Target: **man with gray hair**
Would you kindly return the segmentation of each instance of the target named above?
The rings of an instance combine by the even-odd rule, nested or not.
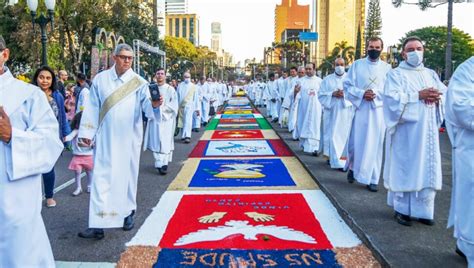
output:
[[[4,39],[0,35],[0,179],[0,220],[2,228],[0,235],[0,267],[54,267],[54,258],[41,214],[41,202],[42,198],[41,181],[41,174],[51,171],[63,149],[63,145],[58,136],[58,123],[44,93],[37,87],[14,78],[9,70],[5,65],[9,57],[10,52],[5,43]]]
[[[96,75],[91,86],[89,99],[85,105],[78,136],[78,144],[83,147],[94,146],[94,168],[89,210],[89,227],[86,231],[79,233],[79,237],[99,239],[105,238],[103,228],[113,228],[122,227],[126,232],[134,227],[134,216],[136,208],[137,179],[139,170],[140,150],[143,134],[142,112],[151,120],[159,120],[161,116],[161,109],[156,109],[164,103],[162,97],[155,101],[151,101],[147,82],[136,74],[131,68],[133,60],[133,50],[128,44],[119,44],[115,49],[113,56],[115,63],[113,67]]]

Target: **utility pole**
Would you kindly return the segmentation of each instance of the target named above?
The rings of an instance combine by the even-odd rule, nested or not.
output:
[[[451,76],[452,70],[452,27],[453,7],[453,1],[455,0],[448,0],[448,12],[447,33],[447,42],[445,58],[445,80],[449,80]]]

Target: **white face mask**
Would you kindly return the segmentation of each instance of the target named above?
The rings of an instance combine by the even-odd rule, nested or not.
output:
[[[336,74],[341,76],[342,75],[345,73],[345,66],[336,66],[335,68],[335,72]]]
[[[414,67],[416,67],[420,65],[423,61],[423,51],[414,51],[406,53],[407,56],[406,61],[408,64]]]
[[[185,83],[189,83],[191,79],[190,78],[186,78],[184,79]]]

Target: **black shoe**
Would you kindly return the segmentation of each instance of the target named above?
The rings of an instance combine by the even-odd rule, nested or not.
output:
[[[195,132],[199,132],[199,129],[197,128],[193,128],[192,131]]]
[[[125,231],[129,231],[133,229],[134,227],[134,218],[135,210],[132,210],[132,213],[124,219],[123,230]]]
[[[184,139],[184,143],[185,143],[189,144],[190,142],[190,138],[186,138]]]
[[[355,180],[353,171],[349,169],[347,177],[348,182],[350,183],[354,183]]]
[[[367,184],[367,189],[372,192],[377,192],[378,190],[378,186],[375,184],[369,184],[368,186]]]
[[[274,118],[272,121],[272,123],[277,123],[278,122],[278,118]]]
[[[327,165],[331,166],[330,165],[330,160],[328,159],[327,161]]]
[[[158,168],[158,170],[161,175],[165,175],[167,174],[167,170],[168,166],[166,165],[165,165],[160,168]]]
[[[467,258],[465,254],[456,246],[456,250],[455,251],[458,255],[462,257],[466,260],[467,260]]]
[[[435,225],[435,224],[434,220],[428,219],[419,218],[417,221],[421,223],[426,225],[431,226]]]
[[[203,125],[205,127],[206,127],[208,123],[207,122],[203,122],[202,126]]]
[[[79,233],[78,232],[78,236],[82,238],[89,239],[93,239],[100,240],[104,238],[105,236],[104,231],[103,229],[93,228],[89,228],[84,231]]]
[[[405,226],[412,226],[412,222],[410,217],[407,215],[402,214],[398,212],[395,212],[395,218],[398,223]]]
[[[345,172],[345,169],[343,168],[337,168],[336,170],[340,171],[341,172]]]

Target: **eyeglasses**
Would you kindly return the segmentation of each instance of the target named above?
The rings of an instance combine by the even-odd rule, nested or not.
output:
[[[127,60],[132,61],[134,57],[132,56],[118,55],[116,55],[117,57],[124,61]]]

